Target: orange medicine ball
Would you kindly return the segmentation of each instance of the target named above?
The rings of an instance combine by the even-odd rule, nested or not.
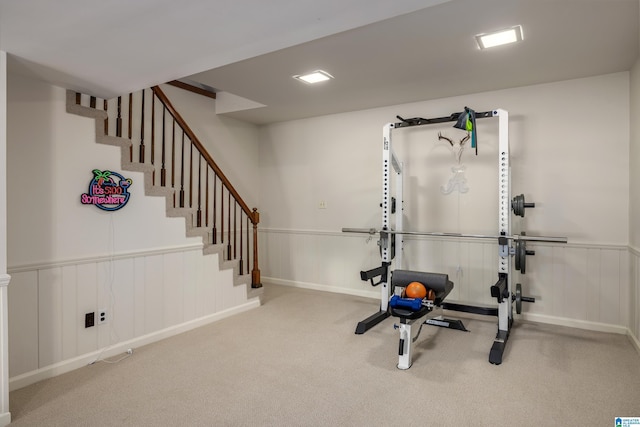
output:
[[[405,290],[405,294],[407,298],[418,298],[422,299],[426,297],[427,293],[426,287],[422,283],[418,282],[412,282],[407,285]]]

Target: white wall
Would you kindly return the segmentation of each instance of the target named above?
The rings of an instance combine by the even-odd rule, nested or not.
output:
[[[627,244],[628,236],[628,73],[610,75],[390,107],[275,124],[264,127],[260,146],[261,190],[265,227],[272,228],[338,230],[346,226],[379,226],[379,209],[381,170],[381,132],[384,124],[395,120],[396,115],[407,117],[440,117],[461,110],[466,104],[479,112],[501,107],[509,111],[514,194],[524,193],[528,199],[540,205],[526,217],[527,229],[531,232],[568,235],[574,243]],[[449,136],[464,134],[448,125],[399,130],[394,133],[394,146],[407,167],[406,190],[409,196],[405,204],[407,218],[417,227],[455,231],[460,214],[460,229],[470,232],[494,229],[496,214],[497,120],[479,120],[479,157],[474,156],[469,149],[463,156],[472,190],[460,197],[460,210],[456,197],[439,194],[438,187],[449,179],[452,160],[445,143],[437,140],[438,130]],[[328,210],[316,209],[319,199],[327,200]]]
[[[246,286],[235,286],[231,269],[219,271],[217,254],[202,256],[202,239],[185,237],[184,218],[166,218],[165,198],[144,196],[143,174],[121,170],[119,148],[97,144],[95,140],[95,120],[66,113],[66,90],[15,74],[9,74],[8,103],[8,268],[14,279],[9,290],[10,375],[13,389],[82,364],[93,358],[145,343],[256,305],[257,299],[247,299]],[[130,201],[122,210],[110,213],[80,203],[80,194],[85,193],[95,168],[115,171],[133,179]],[[229,127],[219,132],[248,148],[257,143],[251,125]],[[84,329],[84,314],[105,308],[110,314],[108,323]]]
[[[8,350],[8,292],[7,287],[10,281],[10,277],[7,273],[7,244],[6,240],[7,220],[6,209],[7,211],[6,181],[4,178],[0,184],[0,426],[8,425],[12,419],[9,410],[9,373]],[[6,176],[7,116],[7,53],[0,50],[0,176]]]
[[[629,158],[630,182],[635,183],[640,182],[640,130],[634,121],[640,112],[640,58],[635,64],[630,73],[630,118],[631,122],[630,131],[630,145]],[[631,247],[640,248],[640,188],[636,185],[631,185],[629,194],[630,212],[630,236],[629,241]]]
[[[250,208],[257,207],[259,189],[257,184],[259,177],[257,165],[259,152],[257,141],[258,137],[258,129],[255,125],[215,114],[215,100],[168,85],[163,85],[162,89],[167,95],[177,110],[209,152],[212,157]]]
[[[520,277],[526,292],[538,297],[538,303],[525,307],[529,316],[560,318],[605,325],[626,326],[631,311],[626,303],[629,293],[628,260],[629,220],[629,72],[601,76],[280,123],[263,127],[260,149],[261,205],[263,213],[263,247],[262,266],[264,279],[284,283],[304,282],[307,286],[373,296],[378,292],[359,280],[358,271],[379,265],[375,240],[339,233],[342,227],[380,227],[382,126],[387,122],[396,121],[395,117],[438,117],[462,110],[466,105],[480,112],[500,107],[509,111],[513,194],[523,194],[538,206],[521,219],[513,217],[514,231],[524,230],[533,235],[567,236],[571,244],[565,247],[539,244],[530,246],[540,253],[527,259],[531,266],[526,277]],[[462,194],[443,195],[438,188],[449,180],[453,160],[444,142],[437,142],[438,131],[458,139],[464,134],[448,124],[393,131],[393,144],[406,166],[405,191],[405,227],[414,230],[493,234],[497,228],[497,119],[479,120],[479,156],[468,150],[463,155],[470,192]],[[495,280],[495,246],[464,241],[406,238],[407,268],[447,270],[456,282],[453,298],[489,301],[489,287]],[[318,209],[319,200],[327,201],[328,209]]]
[[[95,124],[93,120],[69,114],[65,110],[66,93],[64,89],[10,73],[9,97],[8,156],[11,160],[8,165],[9,199],[8,213],[10,250],[8,254],[9,266],[14,267],[34,263],[52,262],[152,248],[201,243],[197,238],[185,239],[184,219],[165,217],[165,199],[158,197],[144,197],[143,174],[121,171],[119,151],[115,147],[95,144]],[[86,192],[95,168],[113,170],[133,179],[130,202],[123,209],[110,213],[80,203],[80,195]]]
[[[634,65],[630,74],[630,118],[631,122],[630,139],[629,167],[630,171],[630,190],[629,194],[630,206],[630,242],[632,263],[631,278],[633,292],[629,300],[632,314],[630,328],[637,340],[640,339],[640,185],[637,184],[640,182],[640,129],[636,126],[634,121],[640,114],[640,58]]]

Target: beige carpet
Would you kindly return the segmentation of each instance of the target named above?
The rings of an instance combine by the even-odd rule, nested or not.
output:
[[[413,367],[405,372],[397,369],[398,332],[393,329],[394,318],[388,319],[363,335],[354,335],[355,324],[378,309],[375,300],[285,287],[266,285],[263,307],[136,350],[132,356],[116,364],[99,363],[10,393],[10,408],[14,426],[463,426],[614,426],[614,416],[640,416],[640,356],[625,336],[530,323],[515,323],[502,365],[488,364],[488,355],[496,330],[496,319],[464,319],[470,333],[425,326],[417,343]]]

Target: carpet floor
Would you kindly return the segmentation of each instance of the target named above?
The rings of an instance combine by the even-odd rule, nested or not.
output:
[[[501,366],[488,363],[488,356],[496,331],[496,318],[463,318],[468,332],[425,326],[415,344],[413,366],[407,370],[397,370],[398,332],[392,328],[397,319],[389,318],[362,335],[354,335],[356,323],[378,310],[378,302],[370,299],[266,284],[262,307],[134,350],[133,355],[115,364],[98,363],[10,392],[11,426],[450,426],[613,426],[615,416],[640,417],[640,356],[626,336],[527,322],[515,321]]]

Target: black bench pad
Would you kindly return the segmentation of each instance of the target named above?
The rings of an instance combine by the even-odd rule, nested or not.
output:
[[[394,270],[392,273],[391,283],[393,287],[397,286],[401,287],[405,287],[412,282],[419,282],[435,292],[435,296],[434,305],[440,305],[445,298],[451,291],[454,285],[448,278],[448,274],[423,272],[407,270]],[[414,311],[404,308],[391,308],[390,310],[392,315],[399,318],[411,320],[418,319],[432,311],[432,307],[423,306],[420,310]]]
[[[423,272],[407,270],[394,270],[392,273],[391,283],[392,287],[398,286],[405,287],[412,282],[419,282],[435,292],[435,305],[440,305],[445,298],[451,291],[454,285],[448,278],[448,274]]]

